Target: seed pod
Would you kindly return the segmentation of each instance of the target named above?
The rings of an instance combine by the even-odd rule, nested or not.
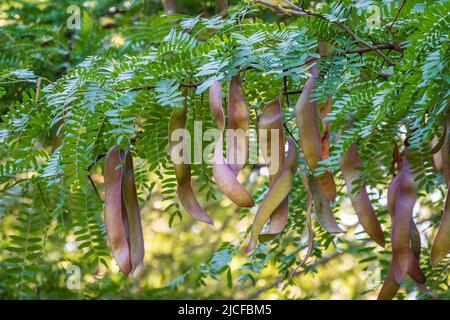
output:
[[[134,278],[138,278],[142,275],[144,267],[143,263],[144,255],[144,242],[142,230],[140,210],[137,196],[132,158],[131,153],[128,147],[125,152],[125,157],[123,170],[122,187],[123,202],[126,209],[129,233],[130,260],[131,268],[130,276]]]
[[[424,274],[420,267],[420,263],[421,241],[419,231],[411,217],[411,222],[409,228],[410,237],[409,258],[407,270],[407,274],[414,280],[418,288],[423,292],[433,297],[436,295],[425,286],[426,279]],[[400,174],[396,175],[389,186],[388,193],[388,211],[393,221],[397,211],[397,198],[401,190],[405,178],[401,170]],[[392,262],[387,276],[384,282],[378,298],[379,300],[388,299],[393,299],[395,296],[400,286],[395,277],[394,267]],[[403,168],[407,157],[404,157],[402,166],[399,162],[397,166]],[[400,160],[401,156],[399,153],[398,157]]]
[[[450,183],[450,117],[448,117],[446,123],[446,130],[445,140],[441,148],[442,165],[445,181],[447,185]]]
[[[400,286],[396,281],[394,277],[393,267],[391,262],[388,273],[384,281],[381,289],[377,299],[380,300],[392,300],[396,295],[400,287]]]
[[[431,254],[431,260],[433,265],[437,265],[440,261],[446,257],[450,250],[450,201],[448,193],[447,193],[444,210],[441,222],[439,228],[432,245]]]
[[[442,146],[439,146],[439,142],[436,137],[434,137],[431,142],[430,146],[432,149],[431,155],[432,154],[433,165],[436,171],[441,172],[442,172],[443,168],[442,158],[441,149]],[[433,153],[433,149],[437,148],[435,147],[439,147],[440,148],[436,151],[438,152]]]
[[[284,149],[285,145],[285,138],[283,130],[283,125],[280,99],[278,98],[266,104],[258,121],[258,126],[260,133],[260,137],[259,141],[262,154],[269,166],[269,173],[270,185],[272,185],[277,177],[280,173],[285,160],[285,153]],[[288,211],[289,202],[287,196],[273,212],[270,217],[270,223],[268,232],[258,236],[261,243],[272,239],[283,230],[287,222],[289,212]],[[276,144],[279,148],[274,151],[278,154],[272,154],[272,144],[274,139],[277,139]],[[278,133],[274,138],[272,135],[272,130]],[[262,138],[262,132],[266,133],[266,139]]]
[[[237,179],[236,175],[231,170],[223,156],[223,147],[224,115],[222,107],[221,92],[221,84],[217,82],[210,87],[209,96],[211,113],[214,115],[218,129],[221,131],[221,135],[214,148],[214,153],[212,161],[212,166],[214,179],[219,190],[227,196],[232,201],[240,207],[253,207],[254,202],[251,196],[241,183]]]
[[[212,220],[206,212],[200,205],[197,200],[193,191],[191,183],[191,168],[189,163],[180,163],[178,164],[174,163],[175,174],[178,186],[178,192],[177,192],[179,200],[187,212],[197,219],[208,224],[213,224]],[[174,148],[177,144],[171,138],[173,132],[178,129],[186,129],[187,115],[187,98],[185,98],[184,105],[182,108],[174,107],[169,122],[169,150],[171,157]],[[180,143],[186,144],[185,138]],[[182,149],[186,151],[186,148]]]
[[[318,122],[318,116],[316,104],[312,96],[317,77],[319,73],[317,64],[311,68],[312,76],[307,81],[296,104],[295,111],[296,120],[300,135],[300,140],[306,162],[313,173],[315,173],[317,168],[321,166],[317,163],[323,160],[322,156],[321,137]],[[328,200],[334,201],[336,194],[336,188],[333,176],[330,171],[327,171],[316,179],[321,190]]]
[[[298,265],[300,266],[304,264],[308,259],[311,255],[313,250],[314,244],[314,235],[311,216],[312,208],[313,204],[313,200],[312,196],[311,189],[308,182],[308,177],[307,175],[304,171],[301,176],[302,177],[302,181],[304,185],[307,192],[307,204],[306,215],[305,213],[306,218],[308,233],[308,246],[307,251],[305,255]]]
[[[354,182],[355,180],[359,179],[361,172],[359,168],[363,166],[363,164],[360,158],[356,145],[352,144],[348,149],[341,161],[341,169],[346,184],[347,190],[353,206],[360,222],[363,228],[372,239],[381,246],[384,247],[385,243],[384,235],[368,195],[364,183],[358,192],[354,192],[355,187]]]
[[[246,249],[246,252],[250,252],[255,248],[258,237],[264,225],[272,213],[282,202],[288,195],[291,190],[294,180],[295,173],[298,165],[298,155],[294,140],[289,137],[288,140],[288,155],[279,175],[277,176],[257,212],[253,224],[249,243]]]
[[[127,275],[131,272],[130,257],[130,247],[127,239],[129,232],[127,222],[127,217],[124,208],[122,193],[122,177],[123,168],[120,167],[122,160],[121,154],[118,146],[114,146],[106,153],[104,168],[105,198],[105,207],[104,211],[105,217],[105,226],[109,244],[114,258],[120,269],[123,274]]]
[[[403,167],[399,174],[396,199],[395,204],[395,213],[393,217],[391,240],[392,241],[393,259],[392,261],[393,265],[394,276],[397,282],[401,283],[407,273],[410,260],[410,256],[411,252],[410,247],[410,229],[412,218],[413,209],[416,201],[417,186],[412,175],[406,155],[405,154],[403,161]]]
[[[322,191],[319,187],[315,177],[311,176],[309,178],[309,183],[314,204],[316,215],[320,224],[327,232],[334,233],[342,233],[344,232],[339,226],[336,221],[330,202],[322,192]]]
[[[320,106],[320,113],[323,125],[324,130],[321,137],[321,151],[322,159],[326,159],[329,158],[330,154],[330,150],[331,130],[331,126],[330,122],[324,120],[328,115],[331,111],[331,107],[332,101],[331,95],[327,95],[327,102],[324,104]]]
[[[243,92],[242,81],[239,74],[231,78],[229,93],[229,102],[228,125],[228,129],[232,129],[236,132],[241,130],[244,135],[245,136],[241,137],[234,135],[232,141],[228,140],[227,155],[228,165],[236,177],[239,172],[244,166],[247,158],[249,139],[248,133],[249,129],[249,117],[248,106],[245,101]]]
[[[108,152],[105,159],[104,175],[105,185],[105,225],[109,242],[113,256],[119,267],[121,272],[134,278],[140,277],[143,273],[144,243],[141,223],[141,219],[137,196],[132,158],[129,148],[124,152],[119,150],[118,146],[113,146]]]

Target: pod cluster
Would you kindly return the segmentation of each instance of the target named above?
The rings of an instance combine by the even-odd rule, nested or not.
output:
[[[302,180],[308,193],[307,217],[309,236],[308,252],[303,263],[312,252],[313,238],[310,216],[313,205],[319,223],[327,232],[334,233],[344,232],[337,222],[332,209],[332,203],[336,197],[336,186],[332,172],[328,170],[317,172],[321,162],[329,157],[331,130],[326,118],[332,107],[332,96],[327,96],[327,102],[319,106],[314,97],[314,91],[319,75],[319,64],[311,66],[311,76],[306,82],[296,104],[294,113],[299,135],[299,140],[305,161],[312,175],[302,174]],[[284,229],[288,220],[289,210],[289,195],[292,189],[299,162],[299,155],[295,141],[290,135],[285,136],[280,97],[267,103],[260,113],[257,123],[260,135],[264,132],[264,139],[260,136],[259,143],[263,157],[269,168],[269,189],[255,215],[246,252],[253,251],[258,242],[270,241]],[[120,269],[125,275],[138,276],[143,272],[144,245],[130,149],[121,150],[115,145],[107,152],[104,171],[105,179],[105,223],[112,254]],[[245,100],[240,74],[232,77],[229,85],[228,108],[228,120],[226,124],[222,101],[222,83],[218,82],[212,84],[209,89],[209,106],[220,135],[215,145],[212,160],[213,176],[218,189],[239,207],[249,208],[255,205],[252,195],[238,179],[239,172],[243,169],[248,157],[249,135],[249,107]],[[394,173],[396,164],[398,172],[394,177],[388,189],[388,209],[392,222],[391,240],[392,248],[392,259],[389,271],[379,294],[379,299],[393,299],[406,276],[411,277],[420,289],[428,294],[434,295],[425,285],[425,276],[420,267],[421,241],[419,232],[413,218],[413,211],[416,201],[418,187],[409,164],[409,152],[406,148],[402,154],[395,148],[393,166],[390,171]],[[384,234],[367,192],[365,183],[361,181],[363,163],[355,142],[344,152],[340,167],[349,197],[361,225],[370,238],[382,247],[386,246]],[[191,169],[190,164],[173,162],[177,182],[178,198],[185,210],[196,219],[212,225],[213,220],[197,200],[191,182]],[[434,266],[447,256],[450,248],[450,201],[447,194],[442,221],[432,245],[431,259]],[[450,178],[450,117],[443,128],[441,139],[433,141],[432,152],[436,168],[442,171],[448,185]],[[185,96],[184,105],[173,109],[169,122],[169,151],[172,157],[175,146],[186,141],[183,136],[181,142],[172,141],[171,136],[176,130],[187,128],[187,97]],[[227,137],[226,156],[224,156],[224,133],[226,128],[235,131],[241,130],[244,135]],[[269,162],[274,160],[271,146],[274,141],[277,146],[277,165],[272,170]],[[267,231],[263,232],[264,226],[269,223]]]

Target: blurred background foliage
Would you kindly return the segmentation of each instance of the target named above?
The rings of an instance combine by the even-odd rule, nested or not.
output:
[[[144,277],[139,281],[127,279],[119,273],[107,249],[102,220],[102,204],[89,183],[76,180],[65,182],[51,177],[60,170],[59,153],[72,152],[64,149],[65,142],[71,143],[69,137],[61,142],[54,126],[59,96],[73,90],[87,95],[96,86],[78,87],[80,79],[103,84],[114,78],[111,87],[141,87],[153,79],[148,75],[161,73],[167,79],[196,68],[198,64],[189,65],[190,57],[200,57],[203,66],[210,57],[201,50],[225,58],[233,54],[236,42],[226,42],[240,29],[243,60],[262,69],[271,63],[270,56],[245,57],[247,39],[251,51],[273,40],[258,40],[258,29],[282,40],[281,52],[304,53],[314,46],[310,39],[333,39],[343,44],[345,39],[338,31],[320,22],[278,15],[268,10],[256,10],[255,4],[233,0],[169,0],[86,1],[76,0],[3,0],[0,4],[0,112],[3,124],[12,123],[19,130],[0,133],[1,176],[0,188],[0,297],[6,299],[225,299],[372,299],[376,297],[390,260],[390,249],[380,249],[363,233],[339,178],[339,198],[334,211],[347,234],[336,236],[328,234],[314,220],[315,244],[313,255],[304,266],[296,268],[307,247],[305,220],[306,201],[305,192],[299,178],[292,193],[289,225],[283,233],[270,243],[262,245],[249,257],[242,251],[255,210],[240,210],[216,192],[209,167],[195,165],[196,189],[201,188],[202,200],[214,217],[215,228],[193,221],[174,200],[174,186],[166,156],[165,132],[170,109],[160,107],[155,100],[155,93],[143,92],[134,97],[132,89],[123,96],[134,126],[144,131],[136,143],[136,166],[146,249]],[[444,299],[450,298],[448,260],[433,270],[428,260],[430,243],[443,210],[444,188],[440,174],[429,173],[425,185],[434,185],[433,192],[422,192],[415,212],[423,238],[423,265],[428,278],[427,284]],[[386,120],[385,139],[374,133],[365,138],[363,148],[373,199],[387,238],[390,224],[386,209],[386,191],[389,173],[379,171],[389,167],[392,148],[389,137],[399,136]],[[354,111],[347,95],[356,92],[362,95],[360,113],[365,122],[372,103],[364,95],[376,94],[365,87],[368,83],[384,90],[383,83],[372,74],[374,69],[392,73],[392,69],[374,55],[357,56],[342,62],[350,70],[337,69],[351,85],[337,94],[338,110]],[[367,17],[367,7],[374,2],[383,7],[384,22],[391,21],[403,1],[304,1],[304,7],[339,14],[339,4],[358,12],[351,21],[351,26],[360,26]],[[248,71],[245,90],[252,107],[253,121],[258,110],[282,88],[282,78],[256,71]],[[404,39],[421,32],[416,20],[431,1],[408,1],[392,35],[384,30],[360,31],[370,37],[387,39],[393,36]],[[268,179],[262,168],[249,166],[241,176],[260,203],[267,189]],[[92,164],[96,155],[117,141],[124,143],[131,135],[125,131],[100,139],[93,145],[81,145],[85,150],[81,165]],[[202,93],[190,96],[192,105],[199,108],[191,117],[204,121],[205,128],[214,126]],[[402,299],[428,299],[408,279],[397,296]],[[68,8],[74,5],[81,7],[81,30],[67,29]],[[286,74],[290,81],[289,90],[299,90],[306,70],[297,70]],[[92,170],[91,176],[103,198],[101,163]],[[448,71],[448,43],[440,60],[442,75]],[[108,131],[91,124],[76,129],[108,135]],[[41,107],[35,105],[36,86],[43,89]],[[29,120],[34,129],[21,135],[21,123]],[[91,105],[100,98],[94,94],[88,100],[69,100]],[[88,116],[107,113],[111,106],[107,104]],[[180,34],[194,35],[199,44],[180,38]],[[364,83],[353,77],[363,65]],[[437,91],[448,82],[448,78],[432,84]],[[35,138],[40,139],[36,147],[22,147]],[[400,114],[391,114],[397,127],[401,127]],[[290,119],[295,94],[284,117]],[[340,126],[342,118],[336,110],[334,126]],[[139,67],[145,71],[130,76],[126,73]],[[437,119],[430,131],[437,130],[442,121]],[[75,280],[79,269],[81,278],[79,289]],[[291,117],[287,126],[296,134]],[[221,26],[214,39],[214,23]],[[38,171],[43,180],[32,175],[30,171]],[[293,37],[285,25],[294,26]],[[21,165],[29,169],[17,175]],[[162,88],[157,99],[163,99],[165,93]],[[437,20],[436,13],[430,12],[429,16]],[[419,82],[420,78],[411,82],[413,87]],[[215,21],[217,15],[228,17]],[[181,33],[169,35],[172,29]],[[110,91],[103,98],[108,102]],[[395,101],[386,93],[385,99]],[[443,36],[437,33],[433,41]]]

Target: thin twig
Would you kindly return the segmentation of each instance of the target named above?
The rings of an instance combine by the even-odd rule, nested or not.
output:
[[[278,4],[276,4],[263,0],[254,0],[255,2],[260,4],[271,8],[277,11],[286,15],[293,16],[298,16],[303,17],[310,16],[318,18],[334,24],[343,30],[350,35],[352,39],[365,47],[369,48],[380,56],[390,65],[394,65],[397,64],[388,57],[379,49],[370,44],[362,39],[347,26],[343,21],[339,20],[331,21],[323,15],[310,11],[299,8],[302,10],[286,8]]]

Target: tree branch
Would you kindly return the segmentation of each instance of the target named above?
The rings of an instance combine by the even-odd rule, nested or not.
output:
[[[362,39],[347,26],[343,21],[339,20],[331,21],[323,15],[310,11],[302,9],[294,5],[291,6],[292,9],[286,8],[280,5],[269,2],[265,0],[254,0],[255,2],[260,4],[271,8],[277,11],[286,15],[293,16],[298,16],[302,17],[309,16],[315,17],[326,21],[330,23],[334,24],[347,33],[350,37],[361,45],[375,52],[380,56],[390,65],[395,65],[396,63],[392,60],[378,48],[370,44]]]

